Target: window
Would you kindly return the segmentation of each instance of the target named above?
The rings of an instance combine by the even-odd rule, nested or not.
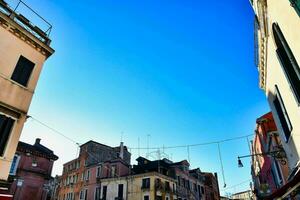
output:
[[[20,57],[12,75],[11,79],[20,84],[26,87],[29,79],[31,75],[33,69],[35,65],[35,64],[26,58],[22,56],[20,56]]]
[[[278,24],[275,23],[274,22],[272,26],[273,30],[274,38],[277,48],[276,52],[279,60],[291,87],[293,93],[299,105],[300,103],[300,69],[298,64],[286,40],[285,39],[283,34]]]
[[[205,187],[201,186],[201,193],[204,194],[204,188]]]
[[[300,0],[290,0],[291,4],[294,8],[300,17]]]
[[[90,170],[88,170],[87,169],[86,174],[85,180],[88,181],[90,177]]]
[[[3,156],[8,140],[14,123],[14,121],[13,119],[0,114],[0,156]]]
[[[149,196],[147,194],[145,197],[144,195],[144,200],[149,200]]]
[[[144,178],[142,181],[142,189],[149,189],[150,187],[150,178]]]
[[[102,191],[102,200],[106,200],[107,196],[107,186],[103,186]]]
[[[101,191],[101,188],[99,187],[98,186],[95,190],[94,200],[101,200],[100,196],[101,192],[100,194]]]
[[[170,184],[167,180],[165,183],[165,189],[166,191],[170,191]]]
[[[101,167],[102,166],[98,166],[97,168],[96,177],[100,177],[101,175],[101,170],[102,172]]]
[[[12,175],[16,175],[16,173],[18,165],[20,158],[20,156],[19,155],[15,155],[13,159],[9,174]]]
[[[116,166],[112,166],[111,169],[111,177],[115,177],[116,175]]]
[[[37,167],[38,163],[36,157],[32,157],[32,167]]]
[[[66,200],[73,200],[74,198],[74,193],[67,193],[66,198]]]
[[[275,159],[272,164],[272,175],[275,183],[276,183],[278,189],[283,183],[283,181],[281,169],[277,161]]]
[[[121,199],[119,200],[123,199],[123,184],[119,184],[118,187],[118,199]]]
[[[292,125],[291,124],[287,113],[282,100],[279,90],[276,84],[275,86],[275,90],[276,92],[275,97],[273,101],[274,106],[278,116],[281,126],[285,136],[286,141],[287,143],[289,139],[291,134],[292,129]]]
[[[80,191],[79,196],[79,200],[87,200],[87,189],[84,189]]]

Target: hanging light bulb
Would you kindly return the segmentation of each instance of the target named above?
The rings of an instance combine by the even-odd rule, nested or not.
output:
[[[238,158],[238,167],[241,167],[239,168],[243,167],[243,164],[239,156]]]

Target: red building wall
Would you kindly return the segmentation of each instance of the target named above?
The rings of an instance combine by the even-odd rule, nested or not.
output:
[[[15,180],[14,181],[10,189],[10,193],[14,195],[14,199],[25,200],[43,200],[47,199],[47,190],[46,186],[51,178],[51,174],[54,160],[58,159],[50,150],[46,148],[43,150],[44,147],[38,142],[41,140],[37,140],[37,141],[34,145],[30,145],[25,143],[19,143],[17,150],[16,155],[20,156],[19,161],[17,166],[16,175],[13,176]]]

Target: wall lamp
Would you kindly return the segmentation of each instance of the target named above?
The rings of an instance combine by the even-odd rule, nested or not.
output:
[[[258,156],[270,156],[279,161],[280,161],[280,163],[284,165],[287,163],[286,159],[286,155],[285,151],[281,148],[279,150],[267,152],[263,153],[253,154],[242,156],[238,156],[238,167],[243,167],[243,162],[242,164],[241,158],[251,157]]]

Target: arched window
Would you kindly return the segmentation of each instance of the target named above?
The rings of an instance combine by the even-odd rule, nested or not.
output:
[[[292,89],[292,91],[299,105],[300,103],[300,69],[298,64],[286,40],[285,39],[283,34],[278,24],[277,23],[273,23],[272,28],[275,42],[277,47],[276,51],[282,67],[285,74]]]

